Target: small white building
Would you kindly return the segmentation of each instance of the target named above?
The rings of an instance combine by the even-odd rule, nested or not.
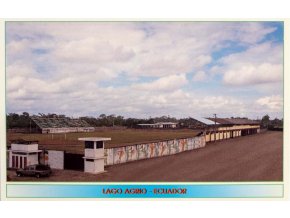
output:
[[[79,138],[79,140],[84,141],[85,145],[85,149],[84,164],[84,171],[86,172],[95,174],[105,172],[104,167],[104,158],[105,160],[104,153],[104,142],[107,141],[111,140],[111,138],[87,137],[89,138]]]
[[[22,140],[20,141],[12,142],[10,151],[8,149],[9,155],[9,168],[13,168],[17,169],[20,168],[24,168],[27,166],[37,164],[39,163],[39,157],[38,159],[39,153],[43,151],[38,149],[38,143],[33,141],[26,141]]]
[[[160,129],[164,128],[163,129],[171,128],[175,128],[177,127],[177,123],[171,122],[157,122],[159,123],[149,124],[139,124],[137,125],[143,128],[162,128]]]

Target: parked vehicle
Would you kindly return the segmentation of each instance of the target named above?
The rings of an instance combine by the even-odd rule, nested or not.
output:
[[[23,176],[34,176],[38,178],[42,177],[43,176],[50,176],[52,172],[51,167],[47,165],[38,164],[34,165],[27,166],[23,169],[18,169],[16,172],[16,174],[18,177]]]

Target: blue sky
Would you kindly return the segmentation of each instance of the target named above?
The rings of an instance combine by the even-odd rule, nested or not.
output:
[[[72,116],[97,116],[102,113],[122,115],[126,117],[143,117],[167,115],[178,117],[205,117],[217,113],[220,117],[243,116],[255,118],[268,114],[273,118],[283,116],[283,22],[278,22],[6,22],[6,44],[7,112],[52,113],[60,113]]]

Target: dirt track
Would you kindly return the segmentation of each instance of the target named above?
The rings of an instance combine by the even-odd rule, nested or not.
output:
[[[283,132],[266,132],[260,134],[221,141],[214,143],[208,143],[205,148],[185,152],[170,156],[139,161],[107,167],[107,173],[96,175],[88,174],[81,172],[64,170],[66,171],[56,170],[50,178],[44,178],[38,179],[27,177],[16,178],[13,171],[8,172],[12,180],[32,181],[84,181],[131,182],[135,181],[142,182],[169,182],[218,181],[283,181],[283,158],[282,154],[283,148]]]

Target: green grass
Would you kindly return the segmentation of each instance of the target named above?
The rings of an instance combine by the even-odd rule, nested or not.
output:
[[[105,142],[105,148],[116,147],[126,145],[142,143],[180,138],[194,137],[199,132],[187,129],[183,130],[147,130],[125,129],[123,130],[105,130],[87,133],[73,133],[45,134],[30,134],[12,133],[8,133],[7,136],[8,140],[22,139],[27,140],[35,140],[39,141],[39,145],[44,148],[48,149],[59,150],[63,150],[76,153],[83,153],[84,146],[82,141],[78,141],[78,138],[83,137],[108,137],[113,140]]]

